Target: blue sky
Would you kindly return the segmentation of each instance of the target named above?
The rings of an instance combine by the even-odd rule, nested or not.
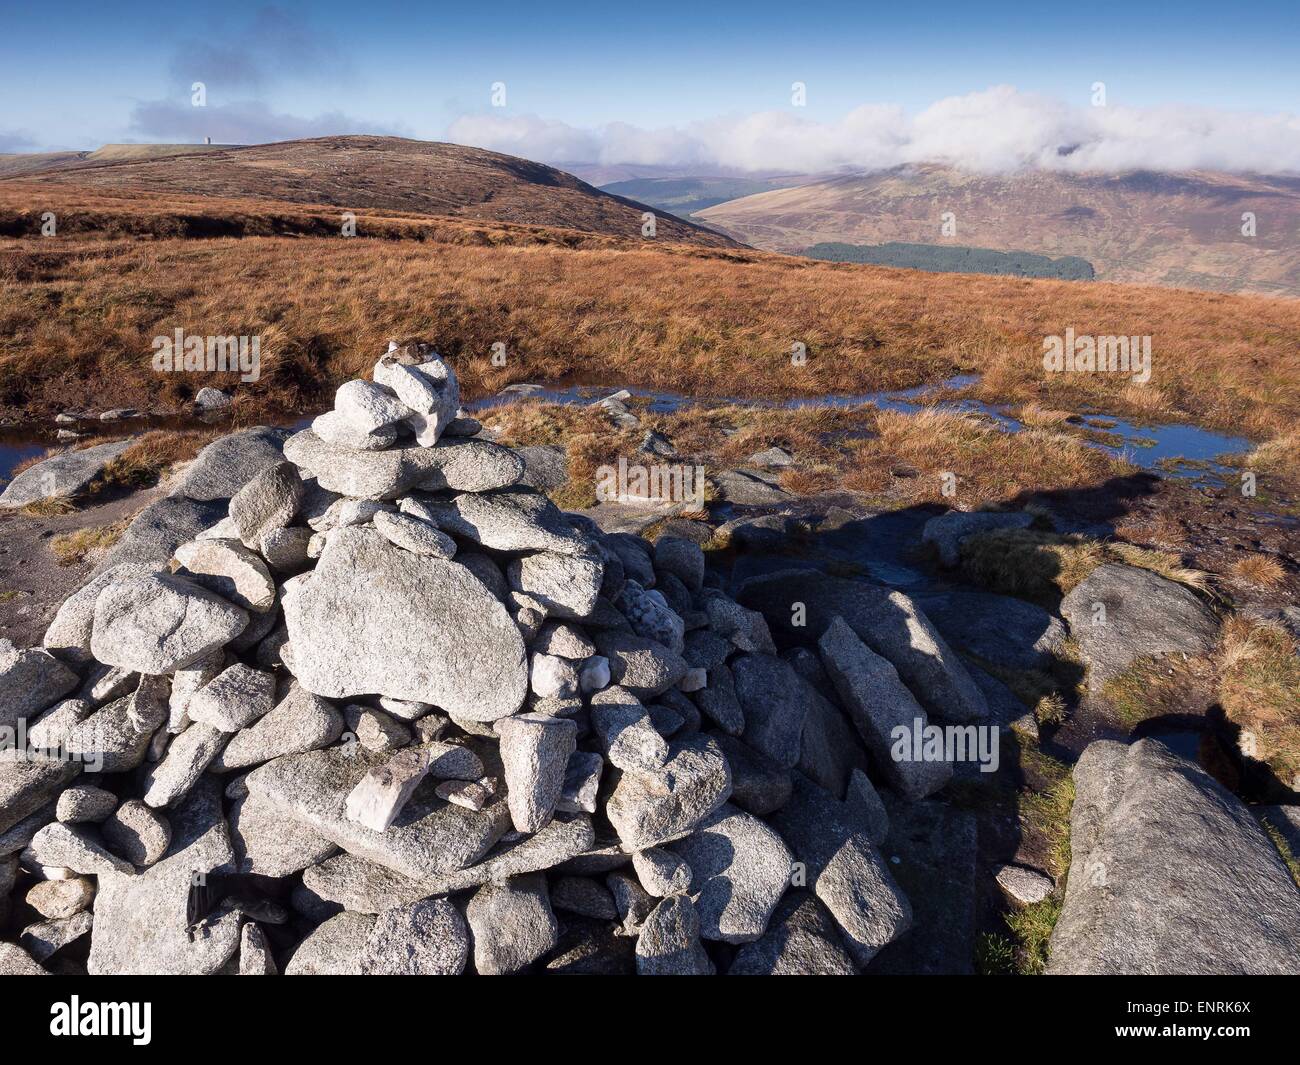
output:
[[[791,114],[797,125],[824,129],[824,139],[861,137],[861,123],[845,119],[863,106],[895,108],[895,118],[866,123],[892,144],[915,136],[910,123],[938,102],[1008,86],[1040,107],[1088,108],[1092,83],[1104,81],[1111,109],[1180,108],[1194,137],[1202,111],[1221,112],[1295,116],[1300,98],[1300,4],[1263,1],[1236,10],[1219,3],[982,3],[663,3],[637,8],[590,3],[312,4],[35,3],[19,6],[5,0],[0,6],[0,150],[94,147],[108,141],[197,140],[210,128],[222,139],[259,140],[332,132],[395,132],[435,140],[471,135],[491,146],[529,147],[537,154],[627,152],[625,139],[610,145],[610,124],[630,126],[641,141],[657,130],[668,140],[693,127],[700,143],[754,116],[790,112],[790,83],[807,84],[807,106]],[[820,142],[808,161],[875,158],[874,152]],[[740,163],[781,155],[780,147],[726,149]],[[208,108],[190,107],[190,83],[207,85]],[[1078,123],[1055,116],[1049,136],[1073,135]],[[668,161],[691,152],[662,145],[643,154]],[[491,84],[505,82],[507,107],[490,107]],[[537,127],[583,133],[537,138]]]

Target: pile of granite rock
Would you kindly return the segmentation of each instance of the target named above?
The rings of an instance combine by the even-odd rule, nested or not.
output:
[[[155,517],[62,605],[39,650],[0,645],[0,724],[12,740],[0,757],[0,972],[181,973],[855,973],[911,928],[914,913],[880,849],[890,827],[886,802],[921,800],[951,779],[950,763],[891,757],[891,730],[939,713],[967,722],[988,714],[981,694],[922,614],[897,592],[843,604],[808,590],[819,638],[779,654],[768,618],[792,619],[777,574],[773,609],[747,609],[722,592],[694,541],[607,533],[522,484],[525,463],[461,412],[455,374],[429,347],[391,347],[368,380],[342,385],[334,409],[291,438],[225,501],[201,503],[212,522],[173,544],[184,523]]]

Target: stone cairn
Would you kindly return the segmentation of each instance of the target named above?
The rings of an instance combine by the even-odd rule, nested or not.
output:
[[[0,908],[9,909],[20,875],[28,903],[44,917],[0,949],[0,971],[194,973],[296,973],[505,973],[521,971],[680,973],[855,973],[911,926],[912,912],[880,852],[889,817],[863,766],[877,766],[898,795],[917,799],[944,786],[952,766],[889,759],[889,726],[925,716],[893,668],[838,618],[812,651],[777,653],[767,622],[711,585],[701,547],[685,539],[609,534],[522,484],[524,462],[460,411],[456,375],[427,345],[390,346],[372,376],[339,387],[334,408],[284,443],[283,459],[246,480],[222,521],[176,548],[167,567],[118,560],[63,603],[39,650],[0,645],[0,722],[19,738],[0,758]],[[853,761],[848,749],[866,747],[875,761]]]

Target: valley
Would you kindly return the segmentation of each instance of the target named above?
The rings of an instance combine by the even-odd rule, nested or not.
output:
[[[794,188],[761,193],[699,210],[697,219],[756,247],[796,254],[817,243],[877,244],[890,241],[958,245],[1082,258],[1093,264],[1099,280],[1296,297],[1300,292],[1300,256],[1291,237],[1300,218],[1300,179],[1200,172],[1166,174],[1137,171],[1111,175],[1039,170],[985,175],[932,164],[893,168],[872,174],[840,174]],[[943,229],[949,214],[953,231]]]

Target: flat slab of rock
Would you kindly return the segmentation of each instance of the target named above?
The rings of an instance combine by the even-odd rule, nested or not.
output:
[[[74,672],[47,651],[40,649],[17,649],[9,639],[0,639],[0,728],[13,728],[20,719],[26,719],[49,706],[80,684],[80,679]]]
[[[718,470],[709,475],[716,487],[721,498],[733,504],[746,505],[764,505],[784,502],[792,498],[786,491],[758,477],[739,470]]]
[[[185,469],[172,489],[173,494],[200,502],[229,500],[263,471],[283,460],[283,445],[289,434],[285,429],[259,426],[224,436],[205,447]]]
[[[13,510],[42,500],[71,497],[83,492],[103,471],[107,465],[131,446],[133,440],[127,439],[78,450],[70,450],[50,457],[24,470],[14,477],[0,495],[0,509]]]
[[[376,917],[368,914],[343,912],[323,922],[302,941],[285,967],[285,975],[362,975],[363,962],[370,934],[376,923]]]
[[[213,772],[225,772],[257,765],[284,755],[301,753],[325,747],[335,742],[343,733],[345,725],[342,714],[330,703],[294,684],[287,695],[268,714],[234,735],[212,764]]]
[[[559,621],[547,621],[531,645],[533,651],[568,659],[582,661],[595,654],[597,648],[587,635],[574,625]]]
[[[144,781],[144,802],[151,807],[159,808],[171,806],[186,795],[225,745],[228,734],[201,721],[195,721],[171,741],[163,758],[147,770]]]
[[[186,712],[193,721],[207,724],[225,733],[232,734],[246,728],[271,711],[275,704],[275,676],[268,672],[254,669],[242,663],[235,663],[222,671],[194,693],[187,702]]]
[[[125,564],[157,570],[164,569],[179,545],[194,539],[225,517],[226,507],[224,501],[206,502],[193,500],[177,493],[151,503],[136,516],[116,544],[105,553],[92,573],[97,575],[119,564]]]
[[[9,748],[0,750],[0,832],[5,832],[55,799],[59,791],[79,773],[82,767],[75,762],[64,759],[35,755]]]
[[[1139,657],[1176,653],[1201,656],[1212,649],[1218,636],[1218,624],[1212,611],[1188,588],[1142,568],[1110,563],[1099,566],[1062,600],[1061,609],[1088,669],[1088,688],[1097,691]]]
[[[514,973],[528,966],[551,950],[558,942],[558,924],[551,907],[545,877],[539,873],[514,878],[503,883],[489,883],[479,888],[467,903],[465,912],[471,935],[475,970],[481,975],[498,975]]]
[[[196,585],[167,573],[112,582],[100,594],[95,605],[91,650],[97,661],[142,673],[158,675],[186,667],[238,636],[248,624],[248,612]]]
[[[234,853],[222,809],[219,785],[215,777],[204,777],[170,816],[173,834],[167,857],[142,872],[100,874],[88,967],[92,975],[158,974],[163,975],[211,974],[220,970],[238,952],[240,918],[231,912],[208,922],[202,934],[196,934],[192,942],[187,933],[187,906],[192,874],[234,873]]]
[[[304,871],[303,884],[322,898],[358,912],[374,913],[426,897],[464,891],[492,882],[553,868],[590,849],[595,839],[589,817],[557,818],[535,835],[499,845],[481,862],[461,870],[418,880],[407,877],[365,859],[346,853],[336,855]]]
[[[907,898],[898,887],[879,851],[871,843],[850,809],[797,773],[791,801],[773,816],[772,823],[789,846],[796,862],[804,863],[807,885],[835,919],[842,933],[846,947],[859,967],[867,965],[877,952],[912,927],[912,911]]]
[[[374,914],[415,901],[432,893],[423,891],[422,883],[365,859],[343,852],[304,868],[302,885],[322,900],[340,905],[347,911]]]
[[[0,831],[0,889],[5,888],[5,860],[8,856],[17,854],[27,847],[37,831],[56,820],[56,802],[50,802],[15,823],[11,827]],[[0,904],[0,912],[5,908]]]
[[[1243,803],[1194,763],[1179,756],[1155,739],[1143,739],[1131,746],[1100,740],[1087,747],[1074,768],[1076,797],[1071,816],[1071,864],[1063,907],[1050,940],[1049,974],[1279,974],[1300,972],[1300,894],[1277,850]]]
[[[945,786],[952,776],[952,766],[948,761],[927,759],[925,749],[915,751],[911,742],[902,750],[908,757],[896,757],[898,730],[909,737],[926,728],[929,722],[925,711],[902,682],[891,664],[864,644],[842,618],[836,618],[823,634],[818,644],[822,660],[841,697],[841,702],[867,747],[894,787],[909,798],[921,798]]]
[[[547,497],[535,491],[518,488],[482,494],[466,493],[447,500],[416,496],[402,502],[403,511],[424,519],[456,536],[498,551],[548,551],[571,555],[585,553],[590,547],[589,539],[578,532]]]
[[[745,580],[737,597],[745,606],[762,611],[771,627],[799,644],[817,640],[837,615],[841,616],[867,646],[890,662],[918,701],[929,711],[943,719],[963,723],[986,720],[989,714],[987,703],[964,664],[910,597],[903,593],[808,570],[789,570]],[[795,604],[802,604],[803,627],[791,624],[800,614]]]
[[[455,541],[429,523],[406,514],[395,514],[380,510],[373,518],[373,527],[394,545],[417,554],[446,559],[454,558],[457,548]]]
[[[300,822],[284,816],[280,810],[259,794],[251,792],[230,804],[229,825],[239,872],[279,878],[289,876],[325,860],[338,851],[334,843]]]
[[[293,656],[292,668],[303,688],[330,699],[372,694],[435,704],[454,716],[474,721],[492,721],[517,711],[527,690],[528,674],[523,639],[504,607],[469,570],[453,562],[404,552],[370,529],[348,528],[333,532],[315,570],[284,593],[283,604]]]
[[[805,890],[789,892],[776,908],[768,930],[760,939],[743,947],[737,954],[727,975],[855,975],[857,971],[834,921],[817,898]]]
[[[494,797],[482,811],[475,812],[436,798],[432,780],[426,780],[414,793],[395,822],[385,832],[375,832],[347,818],[346,799],[367,772],[387,759],[384,755],[372,755],[359,749],[333,748],[278,758],[250,773],[246,781],[249,791],[261,794],[285,815],[296,819],[345,850],[415,879],[458,870],[478,861],[509,828],[511,818],[503,796]]]
[[[1018,670],[1050,670],[1068,633],[1062,621],[1036,605],[1011,597],[982,592],[958,591],[916,597],[917,605],[951,645],[992,664]]]
[[[839,706],[820,696],[821,692],[814,689],[818,697],[810,700],[800,740],[800,753],[797,769],[837,797],[845,795],[854,772],[866,772],[869,762],[865,747],[851,720]],[[827,692],[833,692],[833,686],[821,667],[817,656],[810,656],[817,665],[817,670],[827,685]]]
[[[309,428],[292,436],[284,445],[284,457],[315,477],[324,489],[355,498],[394,499],[414,489],[433,491],[484,492],[513,485],[522,478],[525,464],[512,450],[478,439],[448,439],[433,447],[410,446],[378,451],[358,451],[326,443]]]
[[[689,836],[667,846],[689,866],[691,877],[688,892],[699,915],[700,935],[707,939],[743,944],[758,939],[766,930],[772,911],[790,884],[792,855],[779,835],[765,823],[726,802]]]
[[[81,875],[99,875],[116,872],[129,874],[134,871],[131,864],[108,852],[94,835],[83,827],[55,823],[46,826],[36,833],[31,842],[28,853],[42,866],[53,868],[65,868]]]
[[[744,714],[744,730],[741,737],[747,745],[766,755],[784,768],[793,767],[800,759],[802,733],[812,702],[821,699],[817,692],[782,659],[766,654],[745,654],[734,659],[731,666],[737,695]]]
[[[90,645],[93,628],[95,603],[101,591],[116,580],[149,575],[161,567],[148,564],[121,563],[99,571],[61,604],[43,638],[42,645],[59,659],[79,665],[91,661]]]
[[[224,599],[248,611],[263,613],[271,609],[275,601],[275,584],[264,560],[238,540],[230,538],[195,539],[180,546],[174,558],[185,568],[184,576]]]
[[[94,770],[106,772],[121,772],[136,768],[145,761],[152,735],[166,723],[167,709],[165,699],[159,706],[143,707],[136,693],[117,700],[91,714],[68,729],[62,738],[62,746],[67,753]],[[146,710],[152,710],[151,715],[142,714]]]

